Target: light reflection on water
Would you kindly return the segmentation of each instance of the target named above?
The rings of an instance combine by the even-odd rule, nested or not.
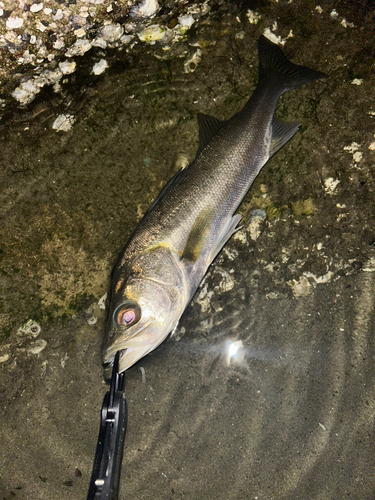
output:
[[[367,488],[360,478],[369,475],[370,458],[368,448],[357,448],[355,444],[359,435],[365,440],[366,430],[371,428],[370,416],[363,401],[372,391],[369,385],[363,386],[363,376],[349,362],[357,341],[351,334],[351,319],[346,310],[346,299],[342,284],[338,282],[337,290],[345,296],[333,305],[326,294],[328,289],[323,287],[303,303],[291,300],[268,301],[255,293],[247,304],[240,300],[235,289],[225,297],[230,314],[210,313],[210,327],[201,328],[201,322],[206,320],[205,314],[198,314],[192,306],[182,320],[183,336],[172,339],[144,362],[151,376],[148,380],[153,390],[153,398],[148,407],[153,417],[156,406],[170,408],[160,420],[154,423],[154,436],[143,443],[151,451],[143,458],[152,462],[154,469],[161,467],[174,489],[186,492],[188,499],[203,498],[201,491],[206,487],[206,498],[253,498],[298,500],[309,497],[312,483],[317,499],[326,500],[325,492],[334,490],[339,480],[341,491],[345,491],[355,473],[359,479],[354,484],[364,492]],[[365,374],[373,370],[367,360]],[[356,452],[363,456],[359,463],[355,458]],[[345,316],[345,333],[340,325]],[[135,456],[132,467],[140,465]],[[319,312],[315,317],[309,311]]]

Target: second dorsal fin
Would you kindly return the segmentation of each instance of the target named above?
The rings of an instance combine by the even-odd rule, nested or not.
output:
[[[204,114],[198,113],[197,117],[199,129],[199,147],[197,153],[197,155],[205,148],[212,138],[218,132],[225,122],[213,117]]]

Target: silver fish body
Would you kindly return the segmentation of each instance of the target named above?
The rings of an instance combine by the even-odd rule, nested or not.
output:
[[[225,123],[205,115],[198,115],[199,131],[199,148],[195,159],[188,167],[180,171],[168,182],[134,231],[119,258],[113,272],[111,295],[106,334],[103,347],[103,363],[110,366],[117,351],[121,349],[120,371],[124,371],[161,343],[176,326],[211,263],[236,229],[241,217],[235,212],[259,172],[271,156],[281,148],[297,131],[299,124],[282,122],[273,117],[277,99],[286,91],[325,77],[323,73],[293,64],[287,60],[280,48],[262,36],[258,41],[259,61],[259,82],[253,94],[243,108]]]

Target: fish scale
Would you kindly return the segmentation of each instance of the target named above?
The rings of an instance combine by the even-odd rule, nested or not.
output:
[[[283,122],[273,117],[277,100],[286,91],[325,77],[323,73],[289,62],[279,47],[263,36],[258,40],[259,63],[259,79],[256,89],[241,111],[225,122],[206,115],[198,114],[199,134],[199,148],[194,161],[187,167],[178,171],[162,190],[130,237],[115,266],[112,278],[110,303],[103,349],[103,363],[109,368],[117,351],[121,350],[120,372],[125,370],[159,345],[177,325],[180,318],[213,260],[237,228],[241,216],[235,212],[261,169],[272,156],[297,132],[299,124]]]

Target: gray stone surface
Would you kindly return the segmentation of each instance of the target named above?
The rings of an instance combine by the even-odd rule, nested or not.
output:
[[[218,3],[177,43],[137,44],[131,52],[119,51],[113,60],[102,54],[111,64],[100,80],[69,82],[63,102],[48,94],[1,125],[0,218],[0,373],[1,419],[0,498],[24,500],[86,498],[99,425],[99,411],[106,388],[102,380],[100,349],[105,317],[100,301],[108,290],[111,268],[126,239],[162,186],[181,163],[192,160],[198,145],[196,112],[203,112],[225,119],[239,109],[251,93],[257,78],[256,39],[265,32],[287,39],[284,49],[293,61],[327,72],[330,79],[287,93],[279,102],[278,116],[302,121],[300,131],[263,169],[241,207],[243,227],[216,260],[183,317],[175,336],[127,372],[126,389],[129,411],[120,498],[155,499],[340,500],[344,498],[371,500],[374,494],[374,334],[375,242],[374,215],[375,112],[373,88],[374,27],[368,3],[334,4],[327,2],[259,3],[251,15],[244,3]],[[243,341],[237,360],[227,358],[228,340]],[[52,128],[59,116],[67,131]]]

